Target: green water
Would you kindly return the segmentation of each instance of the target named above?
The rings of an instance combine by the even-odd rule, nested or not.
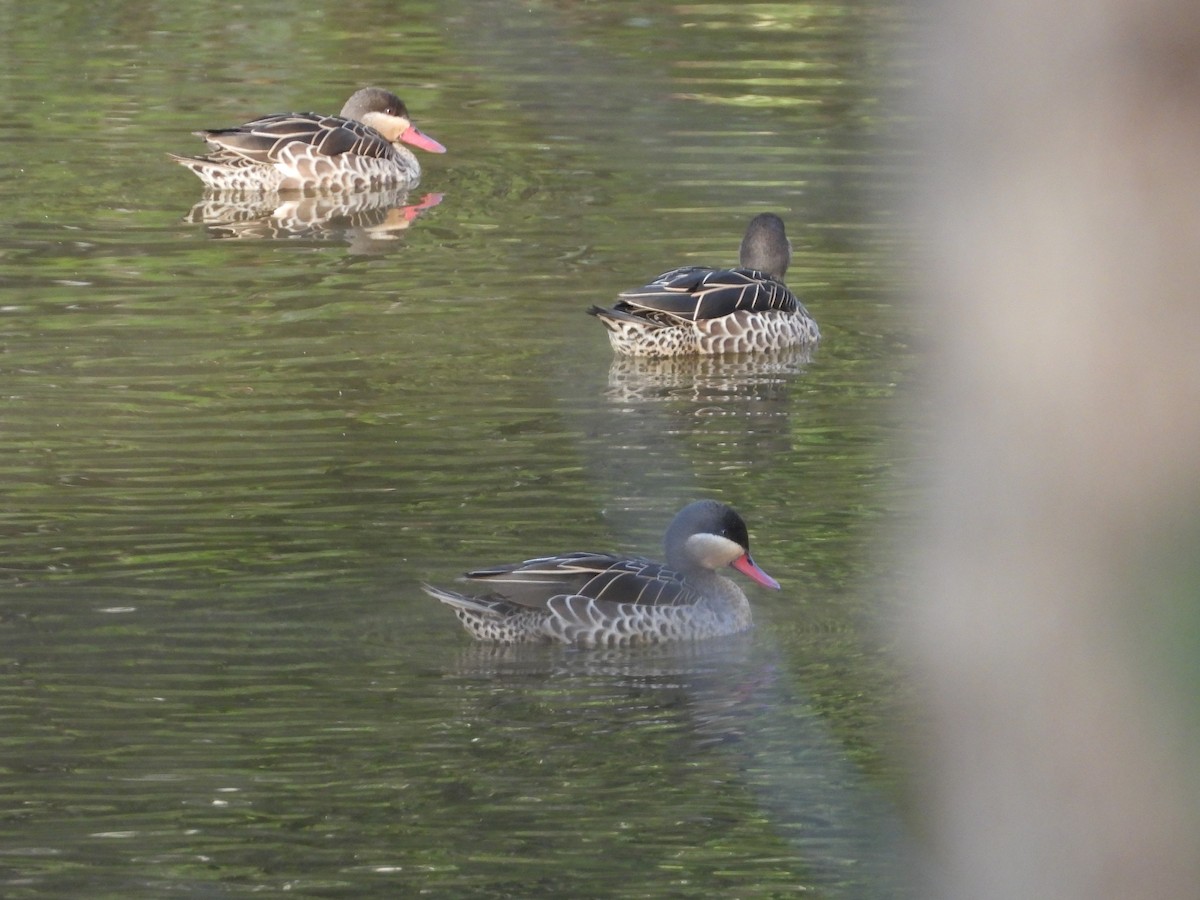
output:
[[[900,878],[893,855],[895,778],[880,728],[901,699],[872,617],[888,605],[887,536],[909,487],[897,476],[904,433],[893,403],[913,367],[912,332],[897,298],[892,208],[906,188],[905,160],[887,154],[887,98],[903,79],[900,11],[863,4],[404,3],[196,3],[0,3],[0,385],[0,894],[6,897],[316,896],[657,897],[896,896]],[[680,505],[704,495],[729,501],[748,519],[756,561],[784,585],[778,594],[748,586],[759,627],[732,641],[655,652],[501,651],[470,645],[449,612],[419,592],[420,581],[450,582],[463,568],[576,548],[658,554],[663,528]],[[190,132],[293,108],[335,111],[354,86],[377,83],[399,92],[421,128],[447,146],[403,205],[442,195],[410,221],[350,216],[288,232],[283,214],[234,227],[188,221],[201,187],[165,155],[202,149]],[[746,219],[764,209],[784,215],[796,253],[788,279],[820,322],[825,339],[811,363],[630,365],[614,361],[600,326],[582,311],[674,264],[732,264]]]

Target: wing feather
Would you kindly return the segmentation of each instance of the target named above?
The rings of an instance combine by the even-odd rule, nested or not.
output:
[[[348,153],[358,156],[388,158],[395,152],[391,144],[375,129],[358,121],[309,113],[290,113],[263,117],[234,128],[195,132],[214,148],[214,160],[227,162],[239,158],[266,165],[274,164],[285,147],[299,143],[310,146],[315,154],[332,157]]]
[[[695,602],[695,596],[680,574],[662,564],[643,558],[621,558],[611,554],[579,552],[558,556],[536,558],[519,563],[476,570],[466,573],[467,580],[485,583],[494,594],[512,603],[527,607],[548,608],[551,601],[566,597],[581,597],[605,603],[652,605],[684,605]]]
[[[701,267],[682,267],[664,273],[645,285],[620,293],[614,311],[653,318],[656,314],[684,321],[693,321],[717,318],[739,311],[756,312],[773,311],[794,312],[802,308],[800,301],[786,285],[763,272],[749,269],[716,269]]]

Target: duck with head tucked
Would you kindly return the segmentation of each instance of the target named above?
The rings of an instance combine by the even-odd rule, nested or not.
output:
[[[209,143],[212,152],[204,157],[169,156],[192,171],[212,190],[226,192],[259,192],[297,190],[328,191],[363,191],[415,185],[421,172],[419,161],[404,143],[434,153],[445,153],[445,147],[413,126],[404,102],[384,89],[372,87],[360,89],[349,98],[338,116],[303,113],[272,114],[233,128],[194,132]]]
[[[666,564],[639,557],[623,557],[607,553],[573,552],[471,571],[464,576],[490,592],[476,596],[424,585],[425,592],[453,608],[466,630],[476,639],[507,644],[553,642],[584,647],[612,647],[705,639],[740,632],[752,626],[750,605],[740,586],[717,571],[729,565],[764,587],[779,589],[779,584],[752,561],[746,524],[732,508],[715,500],[701,500],[684,507],[675,517],[664,536]]]
[[[622,292],[612,308],[593,306],[587,310],[605,325],[612,348],[619,354],[638,357],[668,357],[785,350],[813,347],[821,336],[816,322],[783,280],[791,259],[791,247],[781,217],[766,212],[751,219],[740,247],[740,266],[733,269],[687,266],[667,271],[642,287]]]

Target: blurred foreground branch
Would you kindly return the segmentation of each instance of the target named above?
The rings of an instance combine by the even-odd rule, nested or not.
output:
[[[924,96],[934,128],[926,137],[931,173],[925,190],[931,331],[940,343],[928,374],[936,405],[926,522],[918,549],[917,607],[907,645],[928,701],[929,730],[913,738],[925,776],[919,795],[935,894],[958,898],[1138,898],[1192,896],[1200,892],[1200,825],[1196,752],[1184,752],[1189,724],[1150,660],[1156,650],[1126,626],[1169,619],[1167,591],[1147,583],[1158,544],[1200,515],[1200,4],[1183,0],[1075,0],[976,2],[939,4],[931,18],[935,49]]]

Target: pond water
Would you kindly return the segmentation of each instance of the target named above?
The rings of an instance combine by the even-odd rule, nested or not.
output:
[[[3,433],[0,586],[0,893],[6,897],[227,896],[289,890],[294,896],[657,897],[898,896],[896,769],[883,751],[884,723],[904,700],[874,621],[894,600],[882,565],[905,497],[903,425],[894,400],[914,369],[913,333],[899,296],[892,221],[909,162],[888,149],[887,96],[903,83],[904,11],[885,4],[536,2],[316,3],[0,2],[0,193],[0,427]],[[784,585],[778,594],[747,585],[758,628],[732,640],[644,651],[501,650],[471,644],[449,611],[420,592],[421,581],[448,584],[464,568],[574,548],[659,554],[662,531],[678,507],[705,495],[730,502],[748,519],[756,561]],[[397,90],[422,128],[447,146],[408,196],[370,197],[365,209],[203,204],[199,181],[165,156],[202,150],[190,132],[289,109],[332,111],[364,83]],[[588,307],[677,263],[733,264],[745,221],[766,209],[784,216],[796,253],[788,279],[820,322],[825,339],[813,358],[632,365],[616,361]]]

